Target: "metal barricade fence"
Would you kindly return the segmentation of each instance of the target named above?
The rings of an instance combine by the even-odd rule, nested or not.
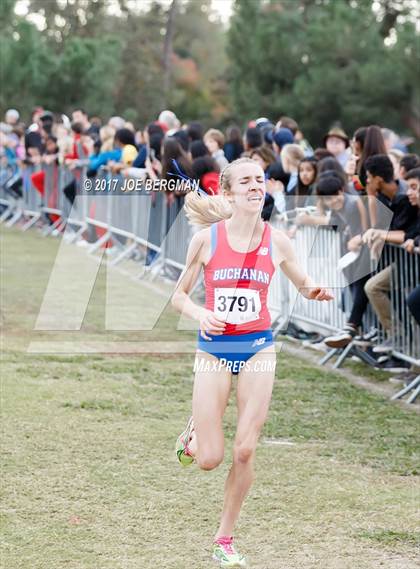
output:
[[[44,235],[51,234],[62,222],[62,213],[63,205],[61,197],[61,192],[59,186],[59,174],[60,168],[57,164],[43,165],[44,181],[44,196],[43,203],[41,207],[42,213],[46,215],[50,222],[44,229]]]
[[[22,192],[13,190],[13,187],[21,177],[21,173],[16,165],[3,165],[0,169],[0,204],[1,208],[0,223],[6,222],[9,226],[13,224],[12,220],[15,218],[16,220],[21,216],[20,212],[16,218],[15,217],[16,211],[21,211],[20,207],[22,203]]]
[[[382,253],[379,271],[391,266],[391,276],[389,284],[390,292],[391,335],[393,342],[393,354],[411,363],[420,365],[420,327],[411,314],[407,302],[407,297],[420,283],[420,255],[408,252],[398,245],[386,244]]]
[[[108,192],[109,182],[111,175],[107,170],[101,168],[95,178],[95,187],[90,195],[89,205],[89,209],[87,213],[86,221],[87,225],[94,229],[94,235],[98,237],[91,247],[89,252],[93,252],[107,242],[110,237],[111,218],[112,208],[112,203],[111,194]],[[83,195],[83,191],[78,194]]]
[[[278,269],[273,284],[273,288],[270,292],[269,301],[269,307],[276,312],[279,308],[284,312],[281,319],[283,323],[289,319],[297,324],[307,325],[317,331],[328,333],[334,332],[342,328],[345,323],[345,313],[342,309],[341,295],[337,293],[333,302],[325,303],[312,302],[298,294],[293,284]],[[315,282],[340,291],[346,284],[344,277],[338,270],[338,261],[340,257],[340,236],[330,228],[319,226],[300,226],[296,232],[293,242],[299,263]],[[271,219],[272,226],[284,230],[284,224],[279,216]],[[348,292],[345,296],[348,304]],[[280,324],[277,329],[281,328]]]
[[[188,248],[192,234],[192,229],[189,223],[183,208],[184,202],[184,196],[179,197],[175,197],[174,201],[170,205],[166,205],[167,210],[166,221],[166,233],[164,241],[164,258],[166,263],[182,271],[185,265],[185,261]]]
[[[13,216],[6,222],[6,226],[10,227],[23,218],[25,222],[22,226],[22,230],[26,230],[36,222],[41,215],[41,211],[42,199],[39,193],[33,185],[31,177],[35,172],[39,171],[40,167],[31,166],[27,166],[20,171],[21,180],[22,182],[20,191],[21,193],[21,197],[16,197],[15,203],[13,205]]]
[[[42,199],[39,193],[33,185],[31,178],[32,174],[40,171],[40,167],[29,167],[24,169],[23,180],[23,188],[24,214],[28,216],[39,216],[40,208],[42,203]]]
[[[151,192],[138,188],[139,184],[129,184],[130,180],[119,175],[111,175],[109,171],[102,168],[92,182],[93,190],[83,197],[87,200],[89,210],[86,219],[87,225],[96,228],[97,238],[88,251],[93,252],[110,240],[123,250],[110,263],[116,264],[126,257],[141,244],[143,251],[151,250],[157,253],[161,253],[164,239],[166,201],[161,192]],[[133,192],[129,187],[136,188]]]
[[[86,173],[85,167],[73,172],[62,166],[44,167],[46,177],[44,203],[30,181],[30,176],[34,169],[29,167],[23,172],[24,190],[21,208],[31,214],[39,214],[43,211],[60,215],[66,223],[80,225],[79,236],[90,225],[99,230],[89,251],[93,252],[110,239],[122,246],[123,251],[113,262],[117,261],[140,244],[143,248],[156,253],[158,261],[153,263],[160,271],[169,266],[176,270],[177,274],[184,268],[187,250],[193,232],[183,209],[183,198],[176,198],[170,206],[164,192],[151,192],[122,195],[117,190],[114,194],[82,191]],[[270,287],[268,302],[275,332],[282,329],[288,321],[309,326],[314,330],[329,333],[341,329],[346,321],[346,312],[351,305],[351,297],[344,275],[337,269],[340,256],[340,235],[330,227],[312,226],[300,226],[295,234],[294,245],[300,263],[305,270],[316,282],[340,292],[332,302],[326,303],[311,302],[299,295],[294,287],[281,271],[277,270]],[[410,255],[400,247],[390,245],[385,247],[378,270],[392,263],[391,303],[392,313],[392,335],[395,340],[394,354],[411,362],[418,361],[420,354],[420,330],[408,310],[406,299],[408,294],[420,281],[419,255]],[[63,191],[74,179],[76,195],[72,208]],[[108,184],[111,175],[107,170],[101,170],[92,182]],[[377,324],[375,316],[370,310],[364,319],[365,327]],[[273,217],[271,223],[274,227],[284,228],[280,217]],[[119,175],[116,190],[121,189],[124,179]],[[344,303],[341,294],[342,290],[344,295]]]

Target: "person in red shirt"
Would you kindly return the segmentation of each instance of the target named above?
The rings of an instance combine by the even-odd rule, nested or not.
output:
[[[85,140],[83,140],[83,126],[79,123],[73,123],[71,127],[73,134],[73,141],[72,148],[71,152],[64,155],[64,160],[66,165],[72,165],[74,160],[79,160],[88,157],[90,153],[90,149]]]

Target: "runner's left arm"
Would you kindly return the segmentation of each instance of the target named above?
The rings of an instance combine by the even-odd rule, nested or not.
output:
[[[307,298],[313,300],[332,300],[334,297],[328,289],[317,285],[298,263],[291,241],[286,234],[278,230],[272,230],[272,234],[273,244],[280,259],[279,264],[282,270],[287,277],[295,286],[302,295]]]

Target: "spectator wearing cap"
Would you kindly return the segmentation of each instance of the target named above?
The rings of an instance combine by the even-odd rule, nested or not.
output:
[[[225,156],[223,149],[225,138],[223,134],[220,130],[214,129],[210,129],[205,133],[204,138],[204,142],[209,150],[209,151],[221,170],[229,163]]]
[[[292,118],[287,116],[282,116],[277,123],[276,126],[277,129],[282,127],[287,128],[293,133],[295,143],[301,145],[302,149],[307,157],[312,156],[314,153],[313,149],[307,140],[305,139],[303,134],[299,127],[298,123]]]
[[[276,155],[279,156],[283,148],[286,144],[293,144],[294,140],[293,134],[291,130],[287,128],[281,127],[273,133],[272,138],[273,148]]]
[[[338,160],[343,167],[344,168],[350,156],[349,147],[350,146],[349,139],[344,130],[339,127],[332,127],[324,137],[324,145],[328,151],[332,153],[334,157]]]
[[[224,152],[227,160],[230,162],[240,157],[244,151],[244,144],[243,146],[241,131],[239,127],[234,124],[227,129],[226,134],[226,141],[224,147]]]

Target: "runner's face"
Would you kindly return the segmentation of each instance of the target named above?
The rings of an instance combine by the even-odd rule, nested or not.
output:
[[[264,202],[265,192],[265,181],[264,172],[258,164],[246,163],[238,166],[231,171],[231,186],[229,195],[236,207],[249,213],[261,211]]]

